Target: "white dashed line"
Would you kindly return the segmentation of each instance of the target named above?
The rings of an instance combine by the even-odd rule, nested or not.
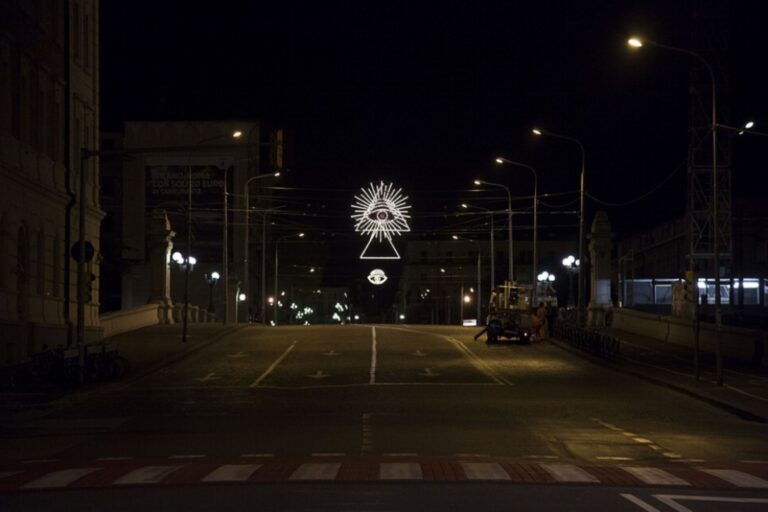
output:
[[[654,485],[670,485],[689,486],[690,483],[661,469],[648,467],[623,467],[620,468],[647,484]]]
[[[464,470],[466,477],[470,480],[509,480],[511,479],[508,473],[497,463],[482,463],[462,462],[460,463]]]
[[[540,466],[546,471],[556,480],[560,482],[574,482],[595,483],[599,483],[598,479],[584,470],[574,465],[568,464],[542,463]]]
[[[738,487],[747,488],[759,488],[763,489],[768,488],[768,481],[763,479],[737,470],[717,469],[709,469],[701,468],[699,470],[722,479]]]
[[[423,473],[420,464],[416,463],[382,463],[379,467],[379,478],[383,480],[423,480]]]
[[[144,466],[128,473],[113,482],[116,485],[144,484],[157,483],[161,481],[170,474],[182,467],[183,466]]]
[[[238,465],[224,465],[219,467],[204,477],[201,481],[208,482],[244,481],[249,479],[253,473],[261,467],[261,464],[240,464]]]
[[[319,463],[307,463],[299,466],[289,478],[289,480],[334,480],[342,464],[334,463],[323,464]]]
[[[240,457],[243,458],[261,458],[274,457],[274,454],[270,453],[251,453],[247,454],[241,454]]]
[[[620,461],[630,461],[634,460],[634,459],[630,457],[618,456],[597,456],[596,459],[599,460]]]

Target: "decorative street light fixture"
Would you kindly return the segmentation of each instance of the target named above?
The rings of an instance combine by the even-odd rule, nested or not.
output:
[[[182,330],[182,343],[187,341],[189,297],[189,288],[188,286],[189,276],[194,266],[197,262],[196,257],[189,255],[185,256],[180,252],[177,251],[172,254],[172,259],[185,273],[185,281],[184,300],[182,316],[183,329]]]
[[[570,255],[562,260],[562,264],[565,268],[568,273],[569,277],[568,306],[572,306],[573,302],[573,275],[579,272],[580,260],[571,255]]]
[[[580,262],[584,262],[584,211],[585,189],[585,151],[582,143],[577,138],[559,134],[538,128],[533,128],[532,133],[537,136],[547,136],[564,140],[574,143],[579,147],[581,154],[581,164],[579,194],[580,198],[579,219],[579,239],[578,258]],[[578,310],[578,320],[580,324],[584,321],[585,284],[584,279],[585,276],[581,266],[578,267],[578,282],[577,286],[578,290],[577,304]]]
[[[213,291],[217,283],[220,278],[219,272],[215,271],[205,275],[206,280],[209,286],[209,299],[208,310],[210,314],[214,313]]]

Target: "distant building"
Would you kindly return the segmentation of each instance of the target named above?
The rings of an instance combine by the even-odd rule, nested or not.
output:
[[[70,254],[71,247],[78,239],[78,185],[81,169],[85,172],[85,238],[94,249],[85,269],[88,282],[93,288],[85,307],[86,338],[98,339],[98,284],[100,253],[99,227],[103,214],[99,205],[98,156],[81,160],[81,148],[95,151],[98,147],[99,121],[99,0],[33,2],[2,0],[0,6],[0,342],[0,365],[21,360],[46,345],[50,347],[71,343],[77,315],[77,264]]]

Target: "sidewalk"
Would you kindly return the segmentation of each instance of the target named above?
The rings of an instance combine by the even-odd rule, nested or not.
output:
[[[102,393],[106,393],[171,364],[249,325],[245,324],[223,326],[219,324],[209,324],[190,323],[188,327],[187,343],[182,342],[182,324],[152,326],[106,338],[105,342],[117,345],[119,355],[126,361],[126,374],[115,380],[90,384],[71,390],[56,389],[26,392],[6,391],[0,393],[0,418],[15,421],[30,416],[34,417],[48,413],[53,409],[61,408]]]
[[[723,386],[716,385],[715,356],[711,353],[700,353],[700,381],[695,380],[694,367],[694,352],[692,348],[682,346],[612,328],[604,328],[601,333],[620,339],[621,354],[619,360],[615,362],[594,358],[605,365],[686,394],[751,421],[768,422],[768,368],[751,366],[731,360],[723,360]],[[557,341],[557,343],[572,350],[577,350],[564,342]]]

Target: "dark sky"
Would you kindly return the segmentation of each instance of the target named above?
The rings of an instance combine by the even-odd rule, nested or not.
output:
[[[630,33],[690,49],[692,1],[397,2],[226,2],[202,4],[137,0],[129,2],[102,2],[101,53],[103,129],[118,129],[125,120],[178,120],[257,119],[289,129],[293,137],[291,186],[355,189],[378,177],[397,181],[427,210],[439,210],[437,202],[456,203],[449,195],[429,191],[469,189],[473,177],[506,183],[520,196],[530,194],[531,180],[524,169],[500,168],[491,162],[498,153],[538,168],[540,193],[573,191],[578,188],[579,153],[576,146],[560,140],[531,138],[529,129],[535,125],[578,138],[586,148],[587,190],[599,200],[624,203],[645,194],[683,164],[683,168],[647,199],[621,207],[600,206],[590,199],[588,209],[605,208],[619,234],[630,233],[684,211],[689,96],[688,83],[692,60],[676,53],[650,48],[630,52],[625,42]],[[768,132],[768,103],[765,92],[766,43],[760,2],[732,2],[730,15],[729,52],[725,55],[730,81],[721,92],[723,113],[728,106],[732,125],[752,118]],[[734,138],[734,192],[764,193],[766,183],[764,162],[768,152],[768,138]],[[562,205],[575,198],[574,194],[558,198]]]

